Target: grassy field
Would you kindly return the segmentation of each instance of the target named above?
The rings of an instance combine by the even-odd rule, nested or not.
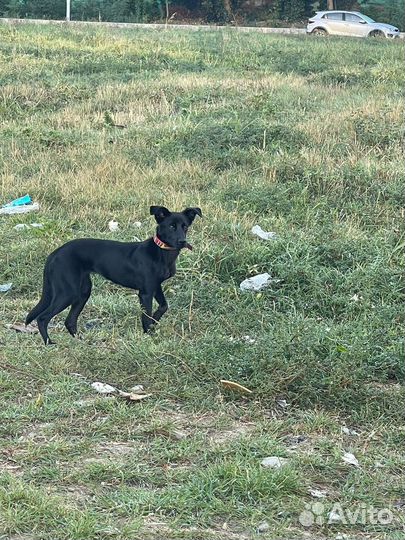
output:
[[[405,409],[401,282],[404,241],[402,129],[404,72],[402,42],[222,33],[159,32],[1,26],[0,31],[0,98],[1,204],[28,192],[41,205],[39,213],[22,216],[0,216],[0,283],[13,282],[13,289],[0,295],[0,537],[14,540],[167,539],[402,539],[404,534]],[[56,318],[50,332],[58,345],[45,348],[38,335],[16,333],[6,326],[21,321],[39,298],[44,260],[49,252],[70,238],[91,237],[127,240],[150,237],[155,227],[148,206],[159,203],[173,209],[200,205],[205,219],[196,219],[189,236],[195,251],[181,254],[177,276],[165,285],[170,309],[152,336],[142,335],[137,294],[96,278],[92,296],[79,321],[82,340],[73,340],[63,328],[63,317]],[[88,383],[102,381],[126,390],[139,383],[153,396],[138,404],[96,394]],[[390,524],[360,518],[334,524],[327,523],[329,513],[338,502],[345,511],[374,508],[392,511]],[[244,278],[267,271],[277,280],[263,293],[240,293],[239,284]],[[236,380],[254,391],[247,397],[220,388],[221,378]],[[318,501],[321,519],[308,528],[299,516]],[[278,236],[268,243],[250,234],[255,223]],[[289,460],[281,469],[264,468],[260,462],[271,455]],[[41,222],[44,227],[15,231],[15,224]],[[357,456],[358,468],[341,460],[345,451]],[[110,232],[106,226],[111,218],[120,222],[119,232]],[[310,489],[326,490],[326,498],[313,498]],[[269,530],[257,532],[265,521]]]

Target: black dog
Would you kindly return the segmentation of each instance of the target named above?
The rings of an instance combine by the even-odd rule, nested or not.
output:
[[[50,254],[45,264],[42,296],[40,301],[26,317],[26,325],[37,319],[38,327],[45,344],[51,344],[47,329],[50,319],[71,305],[64,325],[73,337],[77,332],[77,320],[91,294],[92,284],[89,274],[98,273],[111,281],[125,287],[138,290],[142,311],[142,325],[145,333],[151,325],[159,320],[169,308],[161,286],[162,282],[173,276],[176,271],[175,262],[182,248],[193,249],[186,241],[187,230],[194,220],[196,215],[202,216],[200,208],[187,208],[182,212],[170,212],[167,208],[159,206],[150,206],[150,213],[155,216],[158,225],[155,236],[144,241],[127,243],[115,241],[92,239],[79,239],[68,242]],[[159,303],[158,309],[152,314],[153,297]]]

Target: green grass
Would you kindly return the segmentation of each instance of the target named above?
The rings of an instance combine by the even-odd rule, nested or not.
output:
[[[1,26],[0,31],[1,203],[29,192],[41,206],[39,214],[0,217],[0,283],[13,281],[13,290],[0,296],[0,537],[51,540],[167,538],[172,539],[243,539],[256,537],[258,524],[266,520],[270,527],[260,538],[335,538],[339,532],[353,538],[400,540],[404,526],[403,501],[405,462],[402,274],[404,267],[402,120],[404,79],[402,42],[223,33],[166,32]],[[171,309],[151,337],[141,333],[137,295],[98,278],[80,321],[82,340],[70,339],[59,316],[50,331],[58,346],[45,349],[38,337],[15,333],[5,325],[21,321],[39,298],[44,258],[65,240],[82,237],[129,239],[151,235],[155,227],[147,209],[154,203],[174,209],[200,205],[205,219],[195,221],[189,236],[195,251],[181,254],[176,277],[165,285]],[[309,488],[326,488],[325,512],[337,503],[353,512],[362,505],[392,509],[395,517],[390,525],[364,523],[303,527],[298,516],[312,501]],[[87,382],[98,380],[126,389],[141,383],[153,397],[134,405],[94,394]],[[240,293],[238,284],[246,277],[267,271],[279,281],[260,294]],[[236,380],[254,390],[249,398],[220,389],[220,378]],[[267,456],[287,457],[290,464],[281,470],[264,469],[259,463]],[[264,243],[249,232],[255,223],[278,234],[276,240]],[[354,452],[360,463],[359,469],[342,463],[343,452]],[[43,222],[44,228],[15,231],[14,224]],[[121,224],[118,233],[108,232],[107,222],[114,217]],[[346,436],[340,429],[346,425],[359,433]]]

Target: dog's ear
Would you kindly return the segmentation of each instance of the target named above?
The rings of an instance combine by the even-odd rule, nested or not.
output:
[[[160,206],[151,206],[150,209],[150,214],[155,216],[157,223],[161,223],[165,218],[171,215],[171,213],[166,207]]]
[[[202,213],[200,208],[196,207],[192,207],[194,208],[186,208],[182,213],[186,216],[189,221],[190,225],[194,220],[196,215],[198,215],[201,217],[202,217]]]

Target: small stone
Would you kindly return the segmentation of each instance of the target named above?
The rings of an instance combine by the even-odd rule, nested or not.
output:
[[[101,326],[101,323],[100,319],[91,319],[86,322],[85,325],[84,325],[87,330],[90,330],[94,328],[97,328]]]
[[[264,521],[265,522],[260,523],[257,528],[257,532],[259,533],[263,533],[269,530],[270,528],[270,526],[268,522]]]
[[[285,441],[287,445],[294,446],[296,446],[306,441],[307,441],[307,437],[303,435],[299,434],[301,435],[294,435],[286,437]]]

